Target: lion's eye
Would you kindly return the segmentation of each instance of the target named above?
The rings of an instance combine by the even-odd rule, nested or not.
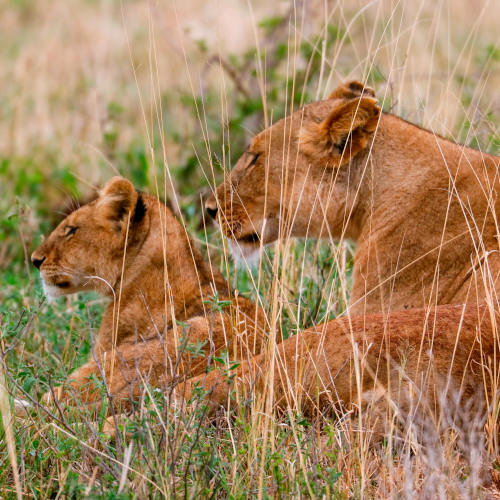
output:
[[[77,231],[78,227],[74,226],[67,226],[65,229],[65,236],[68,237],[72,235]]]

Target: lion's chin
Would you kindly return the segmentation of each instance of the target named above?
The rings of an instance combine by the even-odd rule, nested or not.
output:
[[[46,297],[48,302],[52,302],[57,298],[72,292],[67,291],[69,287],[70,289],[70,285],[68,282],[68,286],[58,286],[47,283],[42,277],[42,286]]]
[[[260,244],[251,244],[240,241],[228,240],[228,247],[237,268],[249,268],[256,267],[259,261],[262,248]]]

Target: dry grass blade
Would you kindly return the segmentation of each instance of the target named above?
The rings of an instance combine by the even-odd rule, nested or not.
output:
[[[11,413],[9,401],[9,394],[6,383],[3,362],[0,362],[0,409],[5,437],[7,445],[11,468],[14,479],[15,489],[17,496],[19,500],[23,498],[19,474],[15,440],[13,432],[13,425],[14,415]]]

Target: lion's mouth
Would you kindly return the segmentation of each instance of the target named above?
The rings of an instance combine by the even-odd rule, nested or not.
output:
[[[240,231],[236,234],[234,234],[233,238],[228,240],[228,244],[237,266],[245,265],[246,266],[252,266],[256,265],[260,257],[260,250],[276,240],[279,235],[279,219],[274,218],[270,219],[265,219],[260,223],[254,225],[257,227],[252,227],[253,231],[248,232]]]
[[[62,289],[67,289],[73,287],[70,277],[64,275],[52,273],[42,273],[42,278],[48,285]]]
[[[50,303],[55,299],[65,294],[65,288],[60,286],[60,285],[45,279],[42,276],[42,284],[45,295]],[[65,284],[70,282],[62,282]]]
[[[237,241],[240,242],[247,244],[256,244],[260,243],[261,238],[260,235],[255,232],[237,238]]]
[[[233,228],[232,237],[237,243],[253,248],[260,246],[266,246],[277,239],[279,235],[279,217],[271,217],[269,218],[265,218],[261,221],[254,222],[244,229],[241,228],[241,225],[236,228]]]
[[[70,277],[62,275],[50,273],[42,273],[41,275],[43,287],[46,295],[49,299],[54,298],[71,293],[71,291],[75,286],[72,279]]]
[[[56,282],[55,285],[56,286],[59,288],[63,289],[67,289],[71,287],[71,282],[69,281],[62,281],[60,282]]]

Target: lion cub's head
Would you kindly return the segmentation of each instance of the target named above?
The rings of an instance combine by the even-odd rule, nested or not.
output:
[[[319,225],[324,219],[320,212],[333,207],[338,213],[338,220],[329,221],[329,226],[341,225],[351,202],[348,192],[349,183],[353,184],[354,174],[349,167],[353,159],[369,145],[377,127],[380,111],[373,91],[355,80],[338,88],[324,101],[312,103],[273,125],[255,137],[226,180],[206,202],[207,212],[220,223],[226,236],[235,240],[247,251],[278,239],[285,226],[289,236],[320,235]]]
[[[67,216],[32,254],[31,259],[34,265],[40,270],[45,292],[48,298],[52,298],[85,290],[96,290],[108,294],[120,275],[126,241],[128,249],[135,243],[145,223],[146,208],[142,197],[128,180],[116,176],[107,183],[96,200],[78,209]]]

